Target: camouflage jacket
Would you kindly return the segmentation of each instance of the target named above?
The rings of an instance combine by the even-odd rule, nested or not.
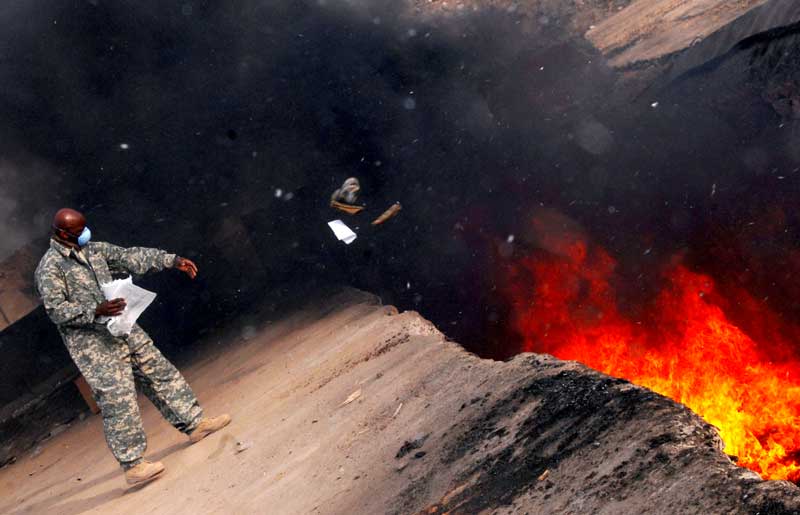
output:
[[[35,272],[35,286],[49,317],[57,326],[68,347],[87,332],[109,335],[104,325],[95,320],[95,310],[97,305],[106,300],[99,285],[112,281],[112,274],[142,274],[162,270],[173,266],[176,255],[160,250],[140,247],[124,248],[102,242],[92,242],[83,248],[80,254],[73,249],[52,239],[49,249],[41,259]]]

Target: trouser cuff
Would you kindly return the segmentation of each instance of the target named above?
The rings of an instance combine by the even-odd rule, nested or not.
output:
[[[126,462],[121,462],[120,464],[124,471],[130,470],[130,469],[143,462],[143,458],[139,458],[137,459],[132,461]]]
[[[190,423],[190,424],[184,427],[181,431],[188,435],[190,434],[196,429],[203,417],[201,415],[197,417]]]

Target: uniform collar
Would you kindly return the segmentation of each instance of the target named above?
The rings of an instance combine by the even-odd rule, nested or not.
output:
[[[50,243],[50,247],[60,253],[63,257],[68,258],[72,252],[77,254],[77,251],[71,247],[63,244],[52,238],[51,237]]]

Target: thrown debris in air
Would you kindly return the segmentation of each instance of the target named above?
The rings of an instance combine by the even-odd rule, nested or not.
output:
[[[331,197],[330,204],[334,208],[352,215],[359,213],[364,209],[364,206],[357,205],[359,194],[361,189],[359,180],[353,176],[344,181],[343,185],[338,189],[334,191]]]
[[[242,452],[252,447],[252,442],[249,442],[237,441],[235,451],[237,454]]]
[[[331,207],[351,215],[359,214],[365,208],[362,206],[353,206],[345,204],[335,201],[331,201]]]
[[[353,176],[344,181],[341,187],[334,191],[330,200],[330,206],[333,208],[351,215],[356,215],[364,210],[365,206],[358,204],[361,188],[359,180]],[[379,217],[372,221],[371,225],[375,226],[380,225],[397,215],[402,208],[400,203],[396,202],[382,213]]]
[[[539,476],[537,477],[538,481],[543,481],[549,477],[549,469],[547,469]]]
[[[403,406],[403,403],[401,402],[393,413],[392,418],[396,418]]]
[[[391,206],[382,214],[370,224],[374,226],[382,224],[397,215],[401,211],[402,207],[400,203],[397,202]]]
[[[329,221],[328,224],[329,226],[334,233],[338,240],[343,242],[348,245],[352,243],[357,237],[356,233],[354,232],[346,225],[340,220]]]

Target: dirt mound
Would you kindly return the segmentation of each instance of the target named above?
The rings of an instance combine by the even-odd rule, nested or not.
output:
[[[792,513],[800,510],[800,490],[786,482],[763,482],[754,473],[738,467],[723,453],[717,431],[681,405],[631,384],[546,355],[522,355],[506,363],[480,359],[447,340],[418,314],[381,306],[375,297],[351,291],[329,298],[275,323],[267,312],[252,314],[208,337],[203,352],[181,367],[210,414],[229,410],[234,420],[229,428],[193,446],[165,423],[151,405],[142,402],[144,422],[150,438],[150,457],[164,460],[168,471],[162,479],[138,491],[125,490],[123,478],[103,442],[100,417],[94,416],[76,423],[15,464],[0,470],[0,510],[4,513],[279,513],[284,514],[477,513]]]

